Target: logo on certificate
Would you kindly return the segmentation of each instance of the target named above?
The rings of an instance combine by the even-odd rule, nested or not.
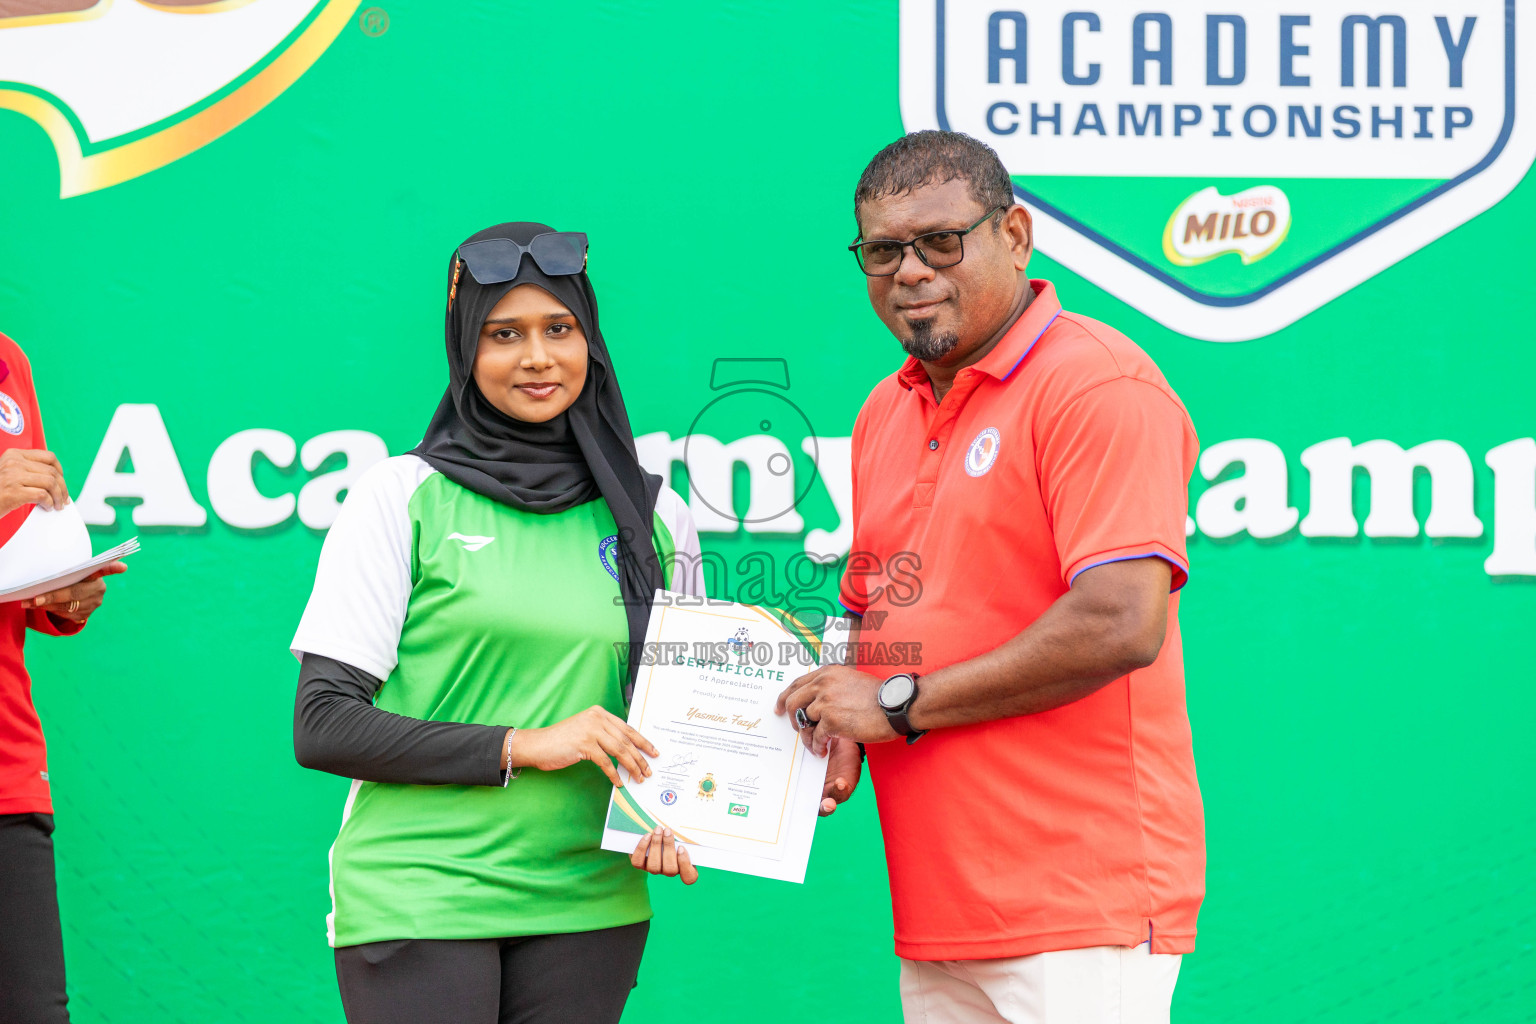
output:
[[[732,652],[740,654],[745,653],[750,650],[753,645],[749,632],[746,627],[742,627],[731,637],[727,640],[727,644]]]
[[[25,423],[23,414],[18,404],[7,394],[0,392],[0,429],[13,436],[18,435],[23,431]]]
[[[745,817],[749,815],[749,805],[734,803],[730,803],[728,810],[729,815]]]
[[[701,800],[713,801],[718,785],[712,773],[707,773],[698,783],[697,798]]]
[[[987,473],[995,462],[1000,449],[1000,434],[997,429],[989,427],[980,432],[969,446],[965,459],[965,471],[973,477],[979,477]]]
[[[677,801],[678,797],[676,792],[670,788],[662,792],[659,797],[662,804],[668,806],[674,805]]]

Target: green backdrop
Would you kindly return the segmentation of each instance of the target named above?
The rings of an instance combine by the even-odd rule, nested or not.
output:
[[[792,398],[825,437],[847,437],[862,396],[902,358],[870,309],[850,256],[852,186],[869,156],[899,134],[895,4],[446,4],[393,0],[386,34],[366,35],[355,17],[309,72],[248,122],[182,160],[120,185],[61,201],[53,146],[32,120],[0,111],[5,207],[0,233],[0,326],[30,353],[52,444],[76,493],[119,403],[157,404],[196,498],[207,507],[206,466],[216,445],[239,430],[268,426],[302,440],[344,427],[373,431],[397,453],[415,444],[442,389],[443,265],[454,242],[489,222],[533,218],[592,235],[591,271],[637,432],[687,433],[719,356],[783,356],[793,370]],[[1287,453],[1291,505],[1308,509],[1301,450],[1324,439],[1455,440],[1472,456],[1476,512],[1489,529],[1476,541],[1191,537],[1192,581],[1182,600],[1190,711],[1209,828],[1210,879],[1196,954],[1186,957],[1173,1009],[1180,1022],[1518,1021],[1536,1016],[1536,927],[1531,578],[1486,575],[1494,506],[1486,450],[1533,432],[1530,254],[1536,187],[1527,182],[1495,208],[1279,333],[1250,343],[1214,344],[1177,335],[1039,254],[1032,270],[1057,282],[1064,305],[1118,326],[1152,353],[1189,407],[1204,442],[1263,437]],[[78,1022],[341,1021],[325,931],[327,858],[348,783],[295,765],[290,730],[296,665],[285,648],[306,598],[323,536],[294,519],[270,530],[133,528],[122,508],[117,526],[94,530],[98,549],[140,532],[144,546],[85,635],[28,644],[37,703],[49,736],[72,1009]],[[692,889],[653,883],[658,918],[626,1020],[899,1020],[881,841],[869,792],[822,825],[803,888],[711,871]],[[804,536],[706,533],[705,546],[733,562],[752,550],[789,558]],[[269,495],[296,489],[310,474],[259,463],[255,480]],[[820,483],[801,506],[807,530],[837,519]],[[1356,514],[1370,502],[1367,477],[1356,473]],[[1418,474],[1416,510],[1427,512],[1428,481]]]

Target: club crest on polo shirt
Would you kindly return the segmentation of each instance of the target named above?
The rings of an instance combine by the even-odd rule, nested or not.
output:
[[[617,546],[618,536],[614,534],[604,538],[599,544],[598,555],[600,563],[615,581],[619,581],[619,575],[617,569]]]
[[[25,427],[25,420],[19,404],[7,394],[0,392],[0,429],[13,436],[20,435]]]
[[[989,427],[981,431],[970,444],[965,457],[965,470],[971,477],[978,477],[985,475],[995,463],[1000,449],[1001,440],[999,431],[995,428]]]

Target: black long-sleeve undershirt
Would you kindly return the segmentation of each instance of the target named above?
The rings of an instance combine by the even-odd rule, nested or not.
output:
[[[364,781],[430,785],[502,785],[501,759],[506,727],[420,720],[388,712],[374,706],[373,699],[383,681],[351,665],[306,652],[303,657],[295,704],[294,739],[295,757],[302,766]]]

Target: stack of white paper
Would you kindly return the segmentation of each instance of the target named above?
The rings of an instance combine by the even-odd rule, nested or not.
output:
[[[134,538],[100,555],[92,557],[89,533],[76,505],[72,503],[59,510],[51,511],[36,507],[32,509],[15,535],[0,548],[0,602],[22,601],[78,583],[106,564],[140,550],[138,540]]]

